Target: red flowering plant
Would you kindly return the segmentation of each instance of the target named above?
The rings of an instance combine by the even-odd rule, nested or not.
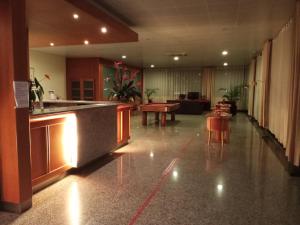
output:
[[[113,84],[113,86],[110,90],[110,94],[109,98],[111,99],[115,99],[119,101],[129,102],[131,101],[135,101],[136,97],[142,97],[140,92],[139,92],[135,86],[134,81],[134,80],[136,76],[139,71],[137,70],[133,72],[129,71],[127,67],[124,65],[122,61],[119,61],[114,63],[115,72],[114,76],[115,80],[112,80]]]

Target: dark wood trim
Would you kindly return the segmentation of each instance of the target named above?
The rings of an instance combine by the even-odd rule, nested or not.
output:
[[[8,202],[0,201],[0,210],[7,211],[15,213],[21,213],[32,207],[32,200],[31,198],[27,200],[26,200],[21,203],[17,204],[18,203],[14,203]]]
[[[59,176],[63,174],[68,170],[72,168],[73,167],[71,167],[67,165],[65,165],[46,174],[33,180],[32,181],[33,190],[37,185],[41,185],[39,184],[44,183],[54,177]]]
[[[37,121],[31,120],[30,127],[32,129],[48,126],[49,124],[49,120]],[[65,118],[57,118],[55,119],[51,119],[51,125],[59,124],[63,124],[65,122]]]

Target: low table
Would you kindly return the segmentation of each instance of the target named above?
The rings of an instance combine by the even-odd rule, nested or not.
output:
[[[171,113],[171,120],[174,121],[175,121],[175,112],[180,106],[180,104],[178,103],[172,103],[174,104],[166,103],[152,103],[150,104],[145,104],[140,106],[140,111],[142,111],[142,125],[147,125],[147,113],[150,112],[154,112],[156,121],[159,121],[159,113],[161,113],[161,126],[166,126],[166,115],[167,113]]]

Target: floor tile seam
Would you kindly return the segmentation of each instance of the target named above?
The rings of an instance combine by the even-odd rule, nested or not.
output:
[[[174,158],[171,162],[165,169],[162,173],[161,177],[159,178],[157,183],[155,184],[151,190],[151,191],[141,205],[140,205],[131,219],[128,225],[134,225],[140,216],[149,205],[154,198],[158,193],[162,187],[162,186],[165,182],[167,177],[170,175],[172,170],[179,161],[183,155],[186,151],[188,146],[190,145],[193,140],[193,136],[180,150],[179,154],[178,152],[178,157]]]

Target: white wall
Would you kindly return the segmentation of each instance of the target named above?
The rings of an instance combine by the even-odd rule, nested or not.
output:
[[[34,70],[34,75],[39,81],[44,78],[44,74],[50,75],[50,80],[44,79],[41,83],[43,87],[45,92],[44,99],[49,99],[49,95],[48,90],[55,90],[56,95],[61,99],[66,99],[66,61],[64,56],[55,55],[41,52],[33,50],[30,50],[29,55],[30,68],[31,75]]]

